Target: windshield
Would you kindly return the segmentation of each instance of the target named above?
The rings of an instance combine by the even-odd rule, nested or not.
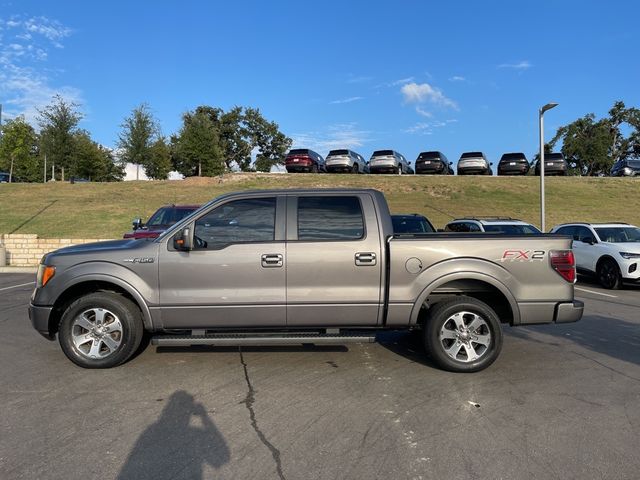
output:
[[[433,226],[423,217],[392,216],[392,222],[394,230],[394,233],[431,233],[435,232]]]
[[[537,228],[531,225],[521,224],[499,224],[495,225],[484,225],[485,232],[506,234],[507,235],[539,234],[541,233]]]
[[[175,224],[197,209],[196,207],[190,208],[163,207],[156,211],[146,224],[147,227],[162,226],[167,226]]]
[[[602,242],[617,243],[640,242],[640,228],[634,227],[604,227],[595,229]]]

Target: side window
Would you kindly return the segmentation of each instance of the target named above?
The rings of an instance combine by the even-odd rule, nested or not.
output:
[[[445,227],[445,231],[455,232],[462,233],[468,232],[470,231],[469,224],[464,222],[460,223],[453,223],[449,224]]]
[[[561,235],[565,235],[569,236],[573,238],[574,237],[574,233],[575,227],[571,226],[566,226],[558,229],[555,233]]]
[[[298,197],[298,240],[306,241],[325,240],[341,241],[362,239],[364,235],[364,222],[361,204],[357,197]]]
[[[465,224],[468,225],[468,231],[471,232],[481,232],[481,229],[477,224],[469,222],[469,223]]]
[[[589,228],[580,226],[575,228],[574,239],[574,240],[583,241],[584,239],[588,237],[595,238],[595,237]]]
[[[223,248],[229,244],[274,241],[275,234],[276,197],[237,200],[226,203],[218,207],[196,220],[194,234],[196,238],[194,242],[196,249],[206,249],[213,250]]]

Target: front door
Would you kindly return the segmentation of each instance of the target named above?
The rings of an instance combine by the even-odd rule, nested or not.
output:
[[[367,194],[355,195],[315,196],[311,195],[290,196],[288,203],[287,242],[287,325],[291,327],[338,326],[374,326],[378,323],[381,312],[381,275],[383,262],[378,225],[372,198]]]
[[[162,246],[159,261],[159,277],[161,320],[164,328],[200,329],[222,327],[280,327],[286,325],[286,289],[284,225],[285,198],[278,199],[274,196],[267,196],[227,201],[202,214],[192,225],[194,237],[193,250],[186,252],[173,249],[173,240],[169,238],[167,246]],[[278,222],[282,223],[282,228],[277,228]]]

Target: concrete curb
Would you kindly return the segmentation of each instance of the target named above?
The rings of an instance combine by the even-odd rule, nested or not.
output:
[[[14,267],[7,266],[3,267],[0,267],[0,273],[31,273],[35,274],[37,271],[37,267]]]

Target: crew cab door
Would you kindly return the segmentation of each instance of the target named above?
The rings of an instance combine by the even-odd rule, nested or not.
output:
[[[269,327],[286,325],[285,243],[284,239],[285,197],[268,196],[231,199],[205,212],[190,225],[193,236],[193,250],[185,252],[173,249],[173,239],[169,237],[167,245],[162,245],[159,262],[159,279],[161,320],[164,328]]]
[[[310,195],[293,195],[288,198],[287,215],[287,247],[286,252],[287,274],[287,326],[337,326],[376,325],[379,320],[382,299],[381,276],[383,262],[378,225],[373,199],[368,194],[352,194]]]

